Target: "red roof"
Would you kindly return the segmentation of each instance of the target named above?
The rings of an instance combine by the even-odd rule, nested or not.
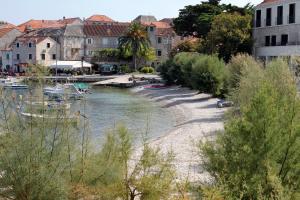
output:
[[[0,22],[0,26],[1,30],[3,28],[15,28],[16,26],[12,24],[5,22]]]
[[[73,23],[74,21],[78,19],[79,18],[66,18],[68,19],[54,20],[30,20],[18,26],[21,31],[24,32],[26,29],[28,27],[32,29],[50,28],[57,28],[65,26],[65,25]]]
[[[84,27],[84,33],[88,36],[93,36],[112,37],[119,37],[124,35],[128,29],[128,25],[124,24],[120,24],[104,25],[94,25],[86,24]]]
[[[264,0],[261,4],[275,3],[276,2],[281,1],[279,0]]]
[[[155,26],[157,28],[171,28],[171,25],[168,23],[160,21],[156,21],[158,22],[143,23],[143,25],[150,26]]]
[[[157,27],[156,32],[155,34],[159,36],[171,36],[176,33],[174,32],[173,28],[158,28]]]
[[[0,39],[2,37],[12,30],[16,28],[0,28]]]
[[[91,21],[106,22],[113,22],[115,21],[110,18],[104,15],[93,15],[86,20]]]
[[[44,36],[36,36],[28,37],[24,36],[22,37],[23,36],[19,37],[14,41],[16,42],[24,44],[29,44],[27,43],[31,42],[35,44],[37,44],[41,42],[47,38],[51,38],[50,37]]]

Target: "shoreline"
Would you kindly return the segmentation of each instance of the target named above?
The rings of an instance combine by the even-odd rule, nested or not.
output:
[[[173,86],[167,88],[155,90],[144,89],[143,87],[134,88],[132,91],[137,94],[145,97],[157,103],[163,108],[164,108],[174,116],[175,124],[172,129],[158,137],[149,141],[149,144],[154,147],[159,147],[162,153],[166,153],[171,150],[174,152],[175,156],[173,163],[177,173],[177,179],[182,180],[187,180],[194,182],[198,181],[203,182],[211,182],[211,178],[208,173],[201,169],[201,159],[197,151],[197,147],[196,146],[199,141],[205,141],[214,139],[218,131],[222,131],[224,128],[223,119],[226,108],[217,108],[216,104],[219,99],[210,97],[212,96],[204,93],[200,94],[196,91],[178,86]]]

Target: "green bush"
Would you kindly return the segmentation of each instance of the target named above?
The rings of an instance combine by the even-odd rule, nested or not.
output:
[[[124,65],[120,67],[120,72],[125,73],[131,73],[132,71],[128,65]]]
[[[140,70],[140,72],[145,73],[154,73],[155,71],[153,67],[144,66],[146,67],[142,67]]]
[[[282,60],[278,60],[268,63],[265,70],[261,69],[259,75],[257,72],[258,66],[253,66],[250,72],[241,76],[235,95],[238,100],[235,104],[237,112],[232,112],[229,117],[229,121],[226,122],[224,133],[218,135],[218,140],[200,144],[201,156],[205,157],[204,169],[210,173],[214,178],[215,186],[221,188],[226,199],[299,199],[300,165],[300,144],[299,131],[300,117],[300,104],[295,80],[288,68],[288,64]]]
[[[239,55],[233,57],[230,61],[228,65],[227,64],[228,74],[227,80],[228,88],[229,90],[233,90],[239,86],[241,77],[245,76],[245,75],[251,71],[255,70],[256,71],[260,69],[258,68],[262,68],[261,64],[256,61],[253,57],[246,54],[237,54]]]
[[[197,89],[201,92],[210,93],[214,95],[215,96],[219,96],[224,94],[225,69],[225,63],[222,61],[216,56],[214,56],[200,55],[192,65],[192,71],[190,79],[191,84],[193,89]]]
[[[159,68],[160,74],[164,80],[165,80],[167,84],[184,84],[184,82],[183,75],[181,70],[181,66],[174,63],[173,59],[170,59],[160,65]]]
[[[226,77],[225,68],[225,64],[223,61],[219,60],[217,56],[202,55],[198,53],[190,53],[184,52],[176,55],[173,59],[169,60],[161,65],[160,68],[161,74],[163,78],[168,83],[174,83],[189,87],[193,89],[196,89],[202,92],[210,93],[216,96],[224,95],[226,91],[225,85]]]

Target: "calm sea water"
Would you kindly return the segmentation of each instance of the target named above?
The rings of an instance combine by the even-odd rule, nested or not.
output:
[[[129,90],[125,89],[109,88],[92,88],[92,94],[87,95],[85,100],[77,101],[72,105],[74,111],[80,110],[80,112],[85,114],[88,117],[91,130],[92,138],[99,140],[103,140],[107,131],[113,128],[118,124],[124,124],[136,138],[142,139],[141,136],[146,133],[148,138],[152,139],[160,136],[164,133],[171,129],[174,124],[174,120],[171,114],[154,102],[144,97],[135,94]]]

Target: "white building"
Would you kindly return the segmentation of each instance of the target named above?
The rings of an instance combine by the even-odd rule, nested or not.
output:
[[[259,58],[266,61],[275,57],[279,57],[300,56],[300,0],[266,0],[255,7],[255,16],[253,33],[254,43],[254,49],[253,49],[255,57]]]

